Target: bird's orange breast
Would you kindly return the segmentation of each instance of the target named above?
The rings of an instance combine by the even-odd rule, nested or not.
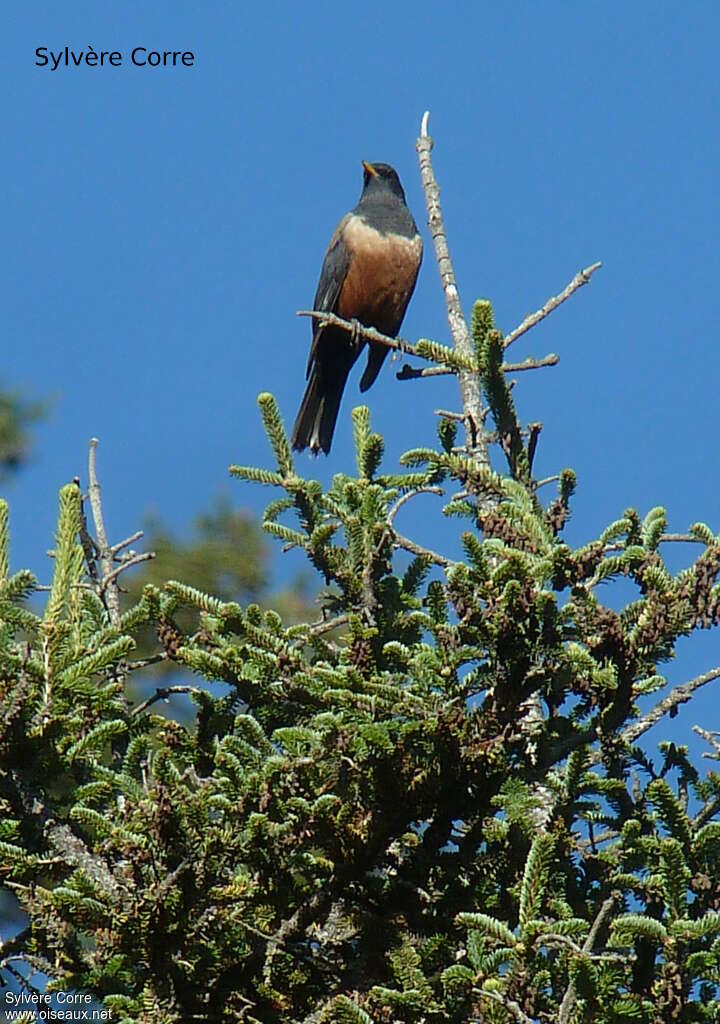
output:
[[[349,268],[339,296],[336,311],[340,317],[359,320],[367,326],[372,326],[384,333],[394,334],[398,329],[414,287],[422,257],[422,240],[418,234],[413,238],[378,231],[368,225],[359,217],[353,217],[343,228],[343,240],[350,253]]]

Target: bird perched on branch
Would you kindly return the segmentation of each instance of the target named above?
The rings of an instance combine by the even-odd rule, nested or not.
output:
[[[330,312],[393,337],[397,335],[414,288],[421,262],[423,246],[414,220],[406,204],[405,195],[396,171],[388,164],[363,162],[363,190],[357,206],[340,221],[325,255],[313,307],[317,311]],[[368,361],[360,382],[362,393],[373,384],[388,353],[388,347],[337,327],[313,321],[313,334],[306,375],[308,382],[292,433],[292,447],[298,451],[309,447],[315,455],[320,451],[329,452],[342,396],[348,375],[364,346],[368,343]]]

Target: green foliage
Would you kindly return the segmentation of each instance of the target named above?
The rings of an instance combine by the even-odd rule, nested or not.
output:
[[[180,539],[157,520],[151,520],[146,527],[146,546],[155,553],[155,558],[141,564],[135,575],[124,576],[125,606],[130,616],[142,599],[146,587],[161,588],[170,597],[179,599],[172,616],[183,633],[192,635],[200,626],[200,611],[209,612],[225,603],[255,601],[274,607],[288,621],[301,621],[313,613],[308,576],[298,575],[289,586],[279,591],[271,588],[270,551],[262,530],[249,512],[234,509],[227,498],[217,498],[209,511],[194,519],[188,538]],[[150,657],[157,648],[157,631],[148,623],[136,632],[139,656]],[[173,671],[173,665],[164,660],[151,668],[154,675],[166,675]],[[178,580],[183,583],[167,583]]]
[[[234,1021],[249,1024],[459,1024],[526,1020],[569,1024],[716,1020],[720,1007],[720,777],[691,765],[685,748],[665,742],[654,757],[635,744],[648,725],[643,715],[681,636],[717,624],[720,544],[708,526],[692,528],[701,553],[687,569],[674,573],[662,558],[665,512],[625,510],[600,536],[575,549],[563,539],[576,477],[564,469],[555,498],[543,506],[532,473],[531,435],[521,427],[501,369],[501,338],[487,302],[476,304],[472,325],[480,376],[510,472],[502,476],[457,447],[453,420],[440,423],[439,446],[406,452],[399,472],[383,472],[383,444],[364,406],[354,411],[356,475],[336,474],[329,489],[298,475],[274,398],[259,401],[277,469],[236,469],[236,476],[278,488],[261,523],[266,532],[301,550],[324,585],[319,613],[298,620],[261,606],[267,587],[261,543],[248,520],[222,508],[202,522],[196,540],[144,570],[118,623],[82,561],[80,491],[73,485],[61,490],[53,581],[43,610],[27,607],[36,579],[9,567],[7,506],[0,505],[0,870],[30,919],[19,949],[31,962],[51,965],[55,986],[88,990],[126,1024]],[[428,486],[448,489],[447,532],[457,526],[456,560],[406,539],[394,526],[398,508]],[[192,719],[157,715],[155,698],[133,702],[133,679],[148,653],[191,680]],[[636,590],[622,608],[612,585],[617,578]],[[173,699],[170,686],[154,697]]]
[[[5,477],[14,472],[27,461],[30,450],[30,429],[47,416],[47,405],[43,402],[27,399],[15,391],[1,391],[0,396],[0,476]]]

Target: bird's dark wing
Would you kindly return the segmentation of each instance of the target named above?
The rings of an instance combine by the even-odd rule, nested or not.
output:
[[[312,309],[330,312],[334,311],[350,265],[350,253],[344,240],[343,233],[351,214],[347,214],[339,224],[331,240],[325,255]],[[314,322],[312,342],[307,365],[306,376],[308,378],[317,355],[318,344],[324,328]]]

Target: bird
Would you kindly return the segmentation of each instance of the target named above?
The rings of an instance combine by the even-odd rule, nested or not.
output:
[[[315,311],[328,312],[396,338],[415,286],[422,259],[423,243],[407,203],[397,171],[387,163],[362,161],[363,185],[359,202],[338,224],[325,254],[313,306]],[[312,454],[329,453],[342,397],[349,373],[367,343],[368,347],[367,364],[360,380],[360,391],[365,392],[375,381],[388,352],[388,347],[337,327],[314,321],[306,375],[307,385],[295,422],[291,440],[292,448],[299,451],[309,448]]]

